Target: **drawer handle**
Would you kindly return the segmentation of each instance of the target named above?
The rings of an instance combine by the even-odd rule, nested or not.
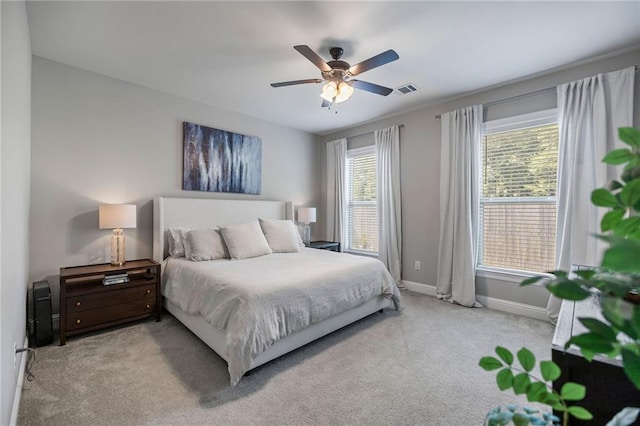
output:
[[[80,324],[81,322],[80,318],[79,320],[78,318],[76,321],[76,324]]]
[[[146,294],[150,294],[150,290],[148,288],[146,291]]]
[[[148,303],[146,306],[146,309],[149,309],[150,307],[150,306]]]
[[[78,300],[76,303],[76,306],[80,306],[81,304],[80,300],[79,302]]]

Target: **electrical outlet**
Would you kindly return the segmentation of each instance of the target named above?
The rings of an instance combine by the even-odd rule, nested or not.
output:
[[[16,369],[17,365],[17,344],[15,341],[13,345],[14,363],[14,369]]]
[[[419,261],[415,261],[415,268],[416,270],[420,270],[421,268],[421,262]]]

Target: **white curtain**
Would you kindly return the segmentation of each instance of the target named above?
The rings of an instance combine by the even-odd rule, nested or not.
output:
[[[334,141],[328,142],[326,146],[327,152],[327,195],[326,238],[329,241],[340,242],[342,252],[346,236],[346,231],[345,176],[347,149],[347,139],[340,139]]]
[[[399,287],[403,287],[401,280],[402,250],[401,209],[399,130],[397,125],[388,128],[374,131],[374,136],[376,151],[377,173],[377,202],[379,234],[379,243],[378,256],[387,268]]]
[[[621,147],[617,134],[618,127],[632,126],[633,112],[633,90],[635,70],[631,67],[620,71],[603,74],[558,86],[557,97],[559,124],[559,149],[557,206],[556,269],[569,270],[572,264],[599,266],[603,243],[593,236],[600,232],[600,220],[606,209],[594,207],[589,200],[592,190],[603,186],[610,180],[617,178],[618,172],[615,167],[609,167],[601,161],[608,151]],[[547,309],[551,321],[555,322],[559,312],[561,301],[554,297],[550,297]]]
[[[469,307],[482,307],[475,299],[475,274],[477,253],[478,200],[479,156],[482,133],[483,112],[481,104],[442,114],[440,205],[440,236],[437,283],[437,297]]]

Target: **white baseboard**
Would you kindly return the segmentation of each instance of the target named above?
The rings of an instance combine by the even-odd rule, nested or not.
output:
[[[436,286],[410,281],[402,280],[407,289],[419,293],[425,294],[436,297]]]
[[[28,350],[20,353],[20,365],[19,369],[18,380],[15,391],[14,398],[9,425],[14,426],[17,424],[17,420],[18,416],[20,403],[21,399],[21,393],[23,385],[24,378],[26,366],[26,362],[28,354]],[[28,346],[28,336],[25,336],[24,342],[22,347],[27,348]]]
[[[524,316],[545,321],[549,321],[549,319],[545,308],[497,298],[479,295],[475,297],[482,305],[488,308],[501,311]],[[403,280],[404,284],[409,290],[436,297],[436,286],[426,284]]]

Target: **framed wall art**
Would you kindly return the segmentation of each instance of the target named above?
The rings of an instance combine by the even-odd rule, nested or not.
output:
[[[212,128],[188,122],[183,122],[183,190],[253,194],[261,194],[262,150],[262,142],[260,138]]]

